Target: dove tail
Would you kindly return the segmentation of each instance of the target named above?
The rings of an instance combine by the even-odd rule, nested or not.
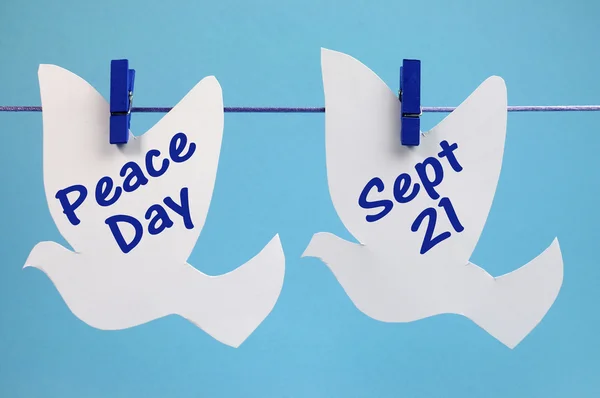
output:
[[[280,294],[283,283],[285,268],[285,258],[279,237],[277,234],[257,255],[241,266],[229,273],[218,276],[210,276],[202,273],[190,266],[193,273],[188,280],[190,284],[188,289],[183,292],[180,315],[196,325],[217,340],[227,345],[237,348],[246,340],[271,312]]]
[[[471,313],[466,315],[478,325],[511,349],[517,346],[538,324],[542,320],[553,304],[561,288],[563,279],[563,264],[561,251],[556,238],[546,250],[521,268],[497,278],[493,282],[494,286],[476,308],[472,309]]]

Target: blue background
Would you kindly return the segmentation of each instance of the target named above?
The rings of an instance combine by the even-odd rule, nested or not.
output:
[[[600,113],[510,113],[502,173],[491,213],[472,260],[496,276],[511,271],[538,255],[557,235],[564,255],[565,272],[562,290],[546,317],[521,344],[511,351],[467,319],[449,314],[407,324],[381,324],[358,312],[323,262],[299,258],[313,233],[323,230],[349,237],[331,205],[326,182],[323,114],[227,114],[219,172],[208,220],[189,262],[208,274],[220,274],[236,268],[261,249],[276,232],[280,234],[287,258],[284,289],[271,315],[238,350],[222,345],[182,318],[171,316],[128,330],[109,332],[92,329],[71,314],[48,278],[37,269],[21,269],[30,250],[40,240],[62,241],[47,210],[42,181],[42,126],[40,113],[0,113],[0,217],[0,397],[600,397],[598,234],[600,211],[597,207],[600,133]],[[191,1],[0,1],[0,105],[39,105],[38,64],[55,63],[85,78],[108,99],[110,59],[128,58],[137,73],[134,106],[172,106],[205,75],[215,75],[222,86],[226,106],[323,106],[319,47],[341,51],[358,58],[396,90],[398,70],[403,58],[421,58],[423,106],[457,106],[490,74],[505,78],[510,105],[592,104],[600,102],[599,57],[598,46],[600,2],[586,0],[566,2],[508,1],[335,1],[329,0]],[[161,116],[133,114],[132,129],[139,135]],[[422,129],[431,129],[444,115],[425,114]]]

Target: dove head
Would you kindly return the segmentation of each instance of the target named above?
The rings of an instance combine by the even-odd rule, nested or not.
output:
[[[303,253],[301,257],[312,257],[321,258],[321,259],[327,248],[336,243],[340,238],[330,233],[326,232],[320,232],[313,235],[308,245]]]
[[[355,243],[347,241],[331,233],[325,232],[315,233],[301,257],[315,257],[321,259],[335,273],[337,268],[345,269],[352,266],[352,264],[356,263],[355,259],[364,253],[365,246]]]
[[[46,241],[37,244],[30,253],[25,263],[24,268],[32,267],[39,269],[45,273],[55,284],[57,280],[62,280],[64,275],[72,275],[78,268],[77,266],[78,254],[70,251],[64,247],[54,242]]]

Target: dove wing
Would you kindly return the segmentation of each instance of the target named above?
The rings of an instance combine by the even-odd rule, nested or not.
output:
[[[326,112],[326,152],[327,174],[330,193],[335,210],[350,233],[362,243],[380,251],[402,253],[402,262],[415,263],[423,262],[432,263],[437,259],[448,261],[453,258],[467,261],[481,233],[494,196],[501,166],[506,126],[506,90],[503,80],[497,77],[489,78],[451,114],[421,139],[421,145],[412,148],[400,145],[400,103],[397,97],[377,75],[357,60],[343,53],[322,49],[322,67]],[[430,207],[436,209],[437,219],[433,236],[453,229],[439,205],[439,198],[435,200],[428,196],[421,183],[415,165],[430,157],[436,157],[443,166],[444,179],[435,189],[441,197],[449,197],[465,231],[453,234],[453,240],[461,240],[460,244],[440,244],[423,256],[419,252],[430,216],[424,217],[417,231],[411,233],[411,227],[420,213]],[[384,184],[383,190],[374,186],[366,196],[370,203],[387,199],[393,207],[385,216],[370,223],[365,217],[383,212],[384,207],[366,209],[359,206],[359,198],[369,181],[376,177]],[[416,182],[421,185],[416,197],[408,203],[398,203],[394,197],[394,187],[397,177],[403,173],[409,174],[412,187],[404,192],[403,197],[410,196]],[[441,140],[459,144],[454,153],[463,168],[462,172],[454,172],[445,158],[438,158]],[[408,182],[404,176],[398,184],[399,188]],[[433,169],[426,167],[428,174],[433,180]]]
[[[438,217],[441,222],[440,227],[453,233],[453,239],[460,240],[459,244],[449,246],[441,250],[440,254],[450,259],[455,258],[463,264],[469,259],[476,246],[484,227],[493,202],[501,170],[505,143],[507,120],[507,98],[505,82],[500,77],[492,76],[484,81],[470,96],[436,126],[426,134],[426,140],[437,148],[434,152],[440,150],[439,143],[444,140],[450,144],[456,143],[458,147],[454,152],[463,170],[454,173],[446,158],[440,160],[444,166],[445,177],[438,190],[441,197],[449,198],[464,230],[456,235],[446,214],[438,206]]]
[[[169,197],[180,204],[180,195],[182,188],[186,188],[189,201],[190,217],[194,228],[184,230],[184,219],[167,208],[170,217],[176,225],[156,236],[162,240],[151,239],[146,242],[149,246],[145,251],[167,244],[169,249],[179,262],[185,262],[193,250],[207,217],[216,179],[221,148],[224,125],[224,113],[222,91],[216,77],[210,76],[203,79],[167,114],[140,138],[145,151],[151,148],[162,148],[161,153],[167,155],[174,136],[180,132],[185,134],[187,142],[183,155],[194,146],[194,152],[188,160],[180,163],[171,163],[165,175],[148,184],[148,188],[153,189],[153,197],[162,198]],[[159,161],[155,160],[158,169]]]
[[[184,262],[192,251],[206,218],[215,182],[223,130],[223,104],[221,88],[215,77],[208,77],[199,82],[173,109],[141,137],[132,137],[127,145],[110,145],[109,140],[109,104],[89,83],[69,71],[54,65],[41,65],[38,71],[43,112],[43,161],[45,190],[50,212],[59,231],[76,252],[100,252],[105,256],[121,253],[106,222],[107,218],[119,214],[132,216],[142,223],[144,235],[136,249],[138,253],[165,255],[166,251],[171,259],[174,255]],[[132,192],[122,191],[117,201],[109,206],[100,206],[96,200],[97,182],[104,177],[110,177],[112,184],[108,198],[114,197],[117,187],[123,187],[124,179],[121,170],[125,164],[134,161],[149,181]],[[196,150],[187,161],[178,163],[169,160],[168,170],[159,177],[150,177],[146,168],[147,152],[152,149],[160,151],[160,155],[152,158],[155,169],[160,169],[162,160],[169,157],[170,140],[180,131],[187,136],[187,151],[193,141]],[[77,184],[85,186],[87,193],[83,202],[74,212],[81,222],[75,225],[64,215],[62,205],[56,197],[58,191]],[[174,225],[157,235],[148,234],[145,212],[154,204],[158,204],[167,210]],[[188,187],[189,207],[193,228],[186,228],[181,217],[174,213],[165,206],[163,199],[168,196],[180,205],[180,190]],[[125,240],[130,240],[134,230],[123,227]],[[70,202],[74,203],[79,193],[70,194]]]

